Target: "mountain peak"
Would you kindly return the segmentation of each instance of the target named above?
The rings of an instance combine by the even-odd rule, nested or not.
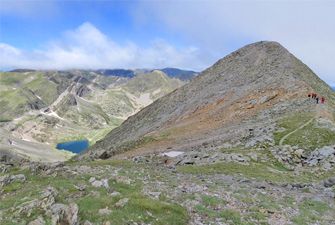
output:
[[[307,89],[311,92],[318,92],[320,95],[327,96],[331,103],[335,104],[335,99],[331,88],[314,73],[311,69],[292,54],[284,47],[280,43],[273,41],[261,41],[255,43],[249,44],[235,51],[223,58],[219,60],[211,67],[206,70],[202,74],[210,73],[214,76],[221,76],[223,71],[225,71],[224,75],[229,82],[242,82],[248,86],[251,83],[256,81],[260,84],[267,85],[274,88],[282,88],[290,90]],[[297,85],[299,82],[299,88]]]
[[[106,138],[92,147],[86,154],[92,157],[105,158],[130,150],[134,154],[140,154],[153,151],[164,151],[170,144],[176,150],[181,149],[188,151],[195,148],[201,149],[202,142],[210,142],[214,147],[219,147],[227,142],[236,144],[243,140],[245,145],[249,141],[246,135],[249,129],[258,129],[258,127],[268,127],[267,133],[274,129],[272,122],[291,112],[314,111],[314,104],[307,99],[307,94],[313,92],[325,97],[330,106],[335,102],[335,95],[328,85],[318,78],[315,73],[277,42],[267,41],[261,41],[243,47],[223,58],[197,76],[188,83],[170,94],[158,100],[127,120],[119,127],[109,133]],[[151,145],[144,140],[149,137],[157,141]],[[263,142],[261,138],[253,144]],[[160,139],[163,134],[164,140]]]

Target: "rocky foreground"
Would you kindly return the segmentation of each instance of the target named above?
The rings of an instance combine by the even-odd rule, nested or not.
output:
[[[182,154],[175,157],[156,155],[136,157],[131,160],[103,160],[87,162],[71,162],[59,164],[26,164],[19,167],[12,165],[2,165],[0,180],[0,223],[4,225],[15,224],[41,225],[46,224],[86,224],[213,224],[334,224],[335,197],[335,146],[321,149],[317,165],[299,166],[294,169],[288,168],[289,163],[278,163],[266,146],[260,146],[255,149],[222,149],[216,154],[225,156],[219,159],[204,153]],[[291,154],[293,159],[308,162],[297,150],[292,149]],[[331,168],[324,168],[325,162],[331,163]],[[200,164],[205,161],[216,161],[211,164]]]

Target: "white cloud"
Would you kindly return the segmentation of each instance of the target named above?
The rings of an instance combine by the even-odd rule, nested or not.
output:
[[[59,40],[50,42],[42,49],[38,49],[31,52],[26,52],[4,43],[0,43],[0,68],[22,68],[45,69],[66,69],[79,68],[86,69],[109,68],[158,68],[170,66],[184,68],[200,68],[204,67],[198,49],[192,46],[180,48],[177,48],[163,40],[154,40],[148,48],[142,48],[132,42],[128,42],[124,45],[115,42],[91,24],[85,23],[74,30],[68,31]]]
[[[237,48],[249,43],[262,40],[271,40],[278,41],[309,66],[323,79],[330,84],[335,86],[335,69],[333,63],[335,32],[335,1],[281,1],[277,0],[267,1],[249,1],[245,0],[235,1],[204,0],[182,1],[147,1],[143,0],[129,8],[133,11],[134,20],[141,30],[147,23],[151,29],[154,21],[171,34],[175,34],[190,45],[183,47],[176,47],[165,40],[154,39],[149,47],[142,47],[133,42],[119,43],[107,36],[91,24],[85,23],[76,29],[65,33],[59,40],[50,42],[43,48],[28,52],[18,49],[5,43],[0,44],[0,68],[18,67],[48,69],[89,68],[110,68],[121,67],[126,68],[145,67],[149,68],[171,66],[199,70],[203,69]],[[37,5],[45,1],[0,0],[8,4],[0,4],[0,13],[30,15],[36,14],[36,9],[43,7],[41,11],[49,12],[48,8],[57,8],[54,1],[46,1],[50,4]]]
[[[234,1],[217,1],[213,0],[205,1],[142,1],[137,8],[134,9],[134,18],[140,18],[142,24],[154,19],[159,21],[163,26],[167,26],[171,32],[175,32],[183,35],[185,39],[198,46],[201,51],[206,50],[212,54],[204,54],[204,60],[214,62],[218,57],[222,57],[232,51],[231,46],[237,47],[242,45],[261,40],[271,40],[278,41],[313,69],[319,76],[330,84],[335,85],[335,68],[333,65],[333,57],[335,50],[334,39],[335,41],[335,1]]]

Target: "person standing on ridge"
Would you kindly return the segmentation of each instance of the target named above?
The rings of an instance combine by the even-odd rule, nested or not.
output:
[[[321,97],[321,104],[324,104],[325,100],[325,98],[323,97]]]
[[[320,103],[319,102],[319,97],[316,97],[316,104]]]

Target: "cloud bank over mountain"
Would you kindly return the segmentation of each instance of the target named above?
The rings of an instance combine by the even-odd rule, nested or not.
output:
[[[190,46],[188,47],[177,48],[162,39],[153,40],[150,46],[144,48],[131,41],[124,43],[117,43],[111,39],[89,22],[85,22],[74,30],[66,31],[60,39],[48,42],[42,49],[36,49],[32,51],[25,51],[5,43],[0,43],[0,59],[1,57],[0,67],[7,68],[59,69],[84,68],[153,68],[170,66],[186,68],[199,68],[205,65],[202,63],[198,48]]]
[[[332,61],[335,50],[334,39],[335,41],[335,20],[334,16],[335,6],[335,1],[273,1],[269,2],[259,1],[241,1],[233,2],[210,0],[212,1],[196,1],[196,3],[189,1],[174,1],[174,5],[166,1],[158,1],[154,2],[142,1],[140,5],[134,12],[135,17],[143,24],[149,23],[154,18],[174,32],[183,34],[184,38],[190,42],[195,43],[198,48],[210,51],[218,58],[222,57],[223,52],[227,53],[245,44],[261,40],[270,40],[279,42],[312,68],[321,77],[331,84],[335,86],[335,68]]]

